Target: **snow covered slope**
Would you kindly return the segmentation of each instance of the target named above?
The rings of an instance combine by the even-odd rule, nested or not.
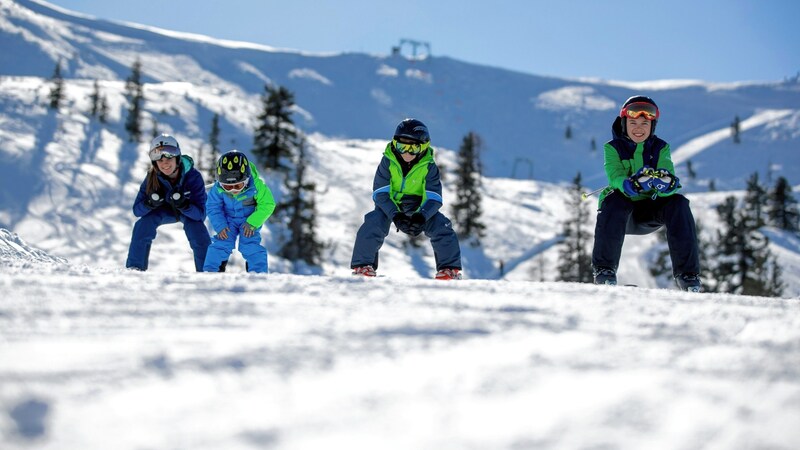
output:
[[[161,270],[142,273],[51,261],[30,262],[26,255],[37,252],[19,239],[0,232],[0,248],[12,243],[20,251],[0,259],[0,362],[0,447],[5,449],[270,448],[276,449],[569,448],[766,448],[791,450],[800,447],[800,335],[800,301],[550,282],[470,280],[455,282],[395,278],[355,279],[349,276],[202,274]]]

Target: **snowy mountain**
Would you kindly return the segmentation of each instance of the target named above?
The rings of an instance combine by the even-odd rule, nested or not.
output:
[[[755,169],[763,173],[762,180],[782,175],[797,185],[800,89],[797,79],[767,84],[714,85],[690,81],[660,81],[645,83],[553,79],[464,63],[444,57],[411,60],[401,55],[313,55],[160,30],[140,25],[113,23],[71,13],[42,2],[0,0],[0,68],[0,153],[4,161],[0,175],[0,226],[73,263],[115,267],[123,266],[133,219],[129,206],[148,165],[144,144],[128,144],[123,127],[125,116],[124,81],[137,57],[143,64],[145,84],[144,127],[176,134],[185,151],[201,161],[213,113],[222,116],[222,146],[248,151],[265,81],[275,81],[297,93],[296,121],[310,135],[311,175],[318,183],[319,232],[328,247],[321,270],[325,275],[347,270],[354,236],[364,214],[371,209],[371,180],[385,143],[400,118],[417,115],[430,125],[439,163],[454,167],[453,151],[470,128],[483,136],[485,220],[490,230],[481,247],[463,246],[467,277],[518,280],[553,280],[566,190],[562,188],[580,170],[589,188],[603,185],[601,151],[589,149],[590,134],[601,148],[618,104],[629,95],[644,90],[656,97],[664,113],[657,133],[671,141],[679,175],[689,159],[699,176],[694,180],[682,175],[685,191],[695,203],[695,214],[713,233],[716,216],[712,207],[732,191],[704,194],[712,179],[719,189],[740,188]],[[402,235],[392,234],[382,254],[385,269],[398,277],[429,277],[433,268],[430,247],[407,250]],[[191,257],[180,227],[163,227],[153,248],[151,268],[188,270]],[[620,281],[664,288],[647,273],[652,236],[627,241]],[[788,296],[800,294],[794,237],[777,234],[773,247],[786,271]],[[59,58],[64,68],[66,99],[59,112],[46,108],[50,76]],[[295,269],[273,255],[284,238],[281,228],[270,225],[262,236],[271,254],[271,272],[291,272]],[[103,125],[87,114],[95,79],[109,104],[109,122]],[[742,117],[742,144],[733,144],[728,135],[732,113]],[[280,197],[280,181],[267,180]],[[563,138],[567,124],[573,131],[573,140]],[[243,265],[235,252],[232,269]]]
[[[45,253],[11,233],[0,233],[0,441],[2,449],[317,449],[530,449],[614,448],[619,449],[795,449],[800,447],[800,300],[546,282],[479,280],[456,282],[402,278],[355,279],[348,275],[318,276],[228,273],[223,276],[159,270],[144,273],[67,263]]]
[[[654,96],[663,113],[657,133],[672,144],[677,160],[691,159],[699,175],[698,190],[714,178],[718,189],[742,188],[748,175],[755,170],[765,172],[773,165],[794,184],[800,183],[792,169],[799,166],[800,83],[795,79],[767,84],[712,84],[699,81],[667,80],[634,83],[604,80],[572,80],[544,77],[466,63],[440,55],[414,61],[401,55],[334,54],[318,55],[286,51],[249,43],[224,41],[204,36],[183,34],[140,25],[104,21],[58,9],[43,2],[27,0],[1,0],[0,5],[0,75],[50,77],[59,58],[63,61],[65,78],[79,80],[124,81],[137,57],[143,63],[144,81],[155,87],[181,82],[211,95],[201,99],[188,94],[185,101],[195,107],[194,126],[176,130],[188,138],[204,140],[214,111],[223,117],[223,139],[245,149],[251,144],[253,112],[268,80],[288,88],[296,94],[298,123],[306,132],[353,139],[385,139],[405,116],[418,117],[430,126],[434,145],[456,149],[467,132],[473,131],[481,135],[485,143],[483,157],[487,176],[531,178],[553,182],[569,181],[580,171],[588,183],[602,184],[602,157],[590,149],[592,138],[598,147],[610,137],[610,124],[621,103],[629,96],[643,92]],[[730,138],[730,125],[737,115],[743,122],[742,144],[735,146]],[[162,102],[154,91],[148,98],[150,112],[171,112],[174,105]],[[573,139],[564,139],[568,125]]]

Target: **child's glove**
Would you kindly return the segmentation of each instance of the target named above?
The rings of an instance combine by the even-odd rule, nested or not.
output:
[[[425,216],[419,212],[415,212],[410,218],[409,230],[407,233],[414,236],[418,236],[424,229],[426,221]]]
[[[156,192],[152,192],[149,196],[145,197],[144,203],[147,208],[154,209],[164,204],[164,198]]]
[[[632,198],[638,196],[641,190],[641,187],[638,182],[635,181],[630,178],[628,178],[623,181],[623,186],[622,184],[623,190],[625,195]],[[638,191],[637,189],[638,186]]]
[[[246,238],[252,237],[255,233],[255,229],[257,229],[248,223],[246,221],[242,226],[242,233]]]
[[[405,213],[396,212],[393,217],[392,220],[396,227],[398,231],[405,232],[403,233],[410,234],[410,229],[411,223],[410,219]]]
[[[653,188],[662,194],[671,194],[681,187],[679,179],[667,169],[658,169],[656,172],[658,173],[658,177],[654,177],[651,181]]]

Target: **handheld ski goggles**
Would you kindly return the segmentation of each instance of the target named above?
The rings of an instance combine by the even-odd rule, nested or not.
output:
[[[643,117],[648,120],[656,120],[659,116],[659,110],[655,105],[644,102],[635,102],[624,106],[620,112],[620,117],[626,118],[625,117],[634,119],[639,117]]]
[[[421,143],[415,142],[411,143],[398,141],[397,139],[393,139],[392,142],[395,149],[400,153],[407,153],[415,155],[420,154],[427,150],[430,146],[430,142]]]
[[[220,187],[227,192],[237,193],[244,189],[245,186],[249,180],[249,176],[242,181],[234,183],[224,183],[220,182]]]
[[[161,160],[163,158],[171,159],[180,156],[180,148],[173,146],[161,146],[151,149],[148,155],[153,162]]]

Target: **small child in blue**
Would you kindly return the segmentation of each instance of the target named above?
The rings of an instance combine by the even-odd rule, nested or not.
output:
[[[255,165],[250,162],[244,154],[236,150],[231,150],[220,157],[217,164],[217,180],[209,191],[206,206],[207,216],[217,234],[213,237],[206,256],[203,268],[203,272],[218,272],[223,271],[239,237],[238,249],[246,261],[248,272],[268,273],[267,249],[261,243],[260,228],[275,210],[275,202],[271,191],[260,178]]]

